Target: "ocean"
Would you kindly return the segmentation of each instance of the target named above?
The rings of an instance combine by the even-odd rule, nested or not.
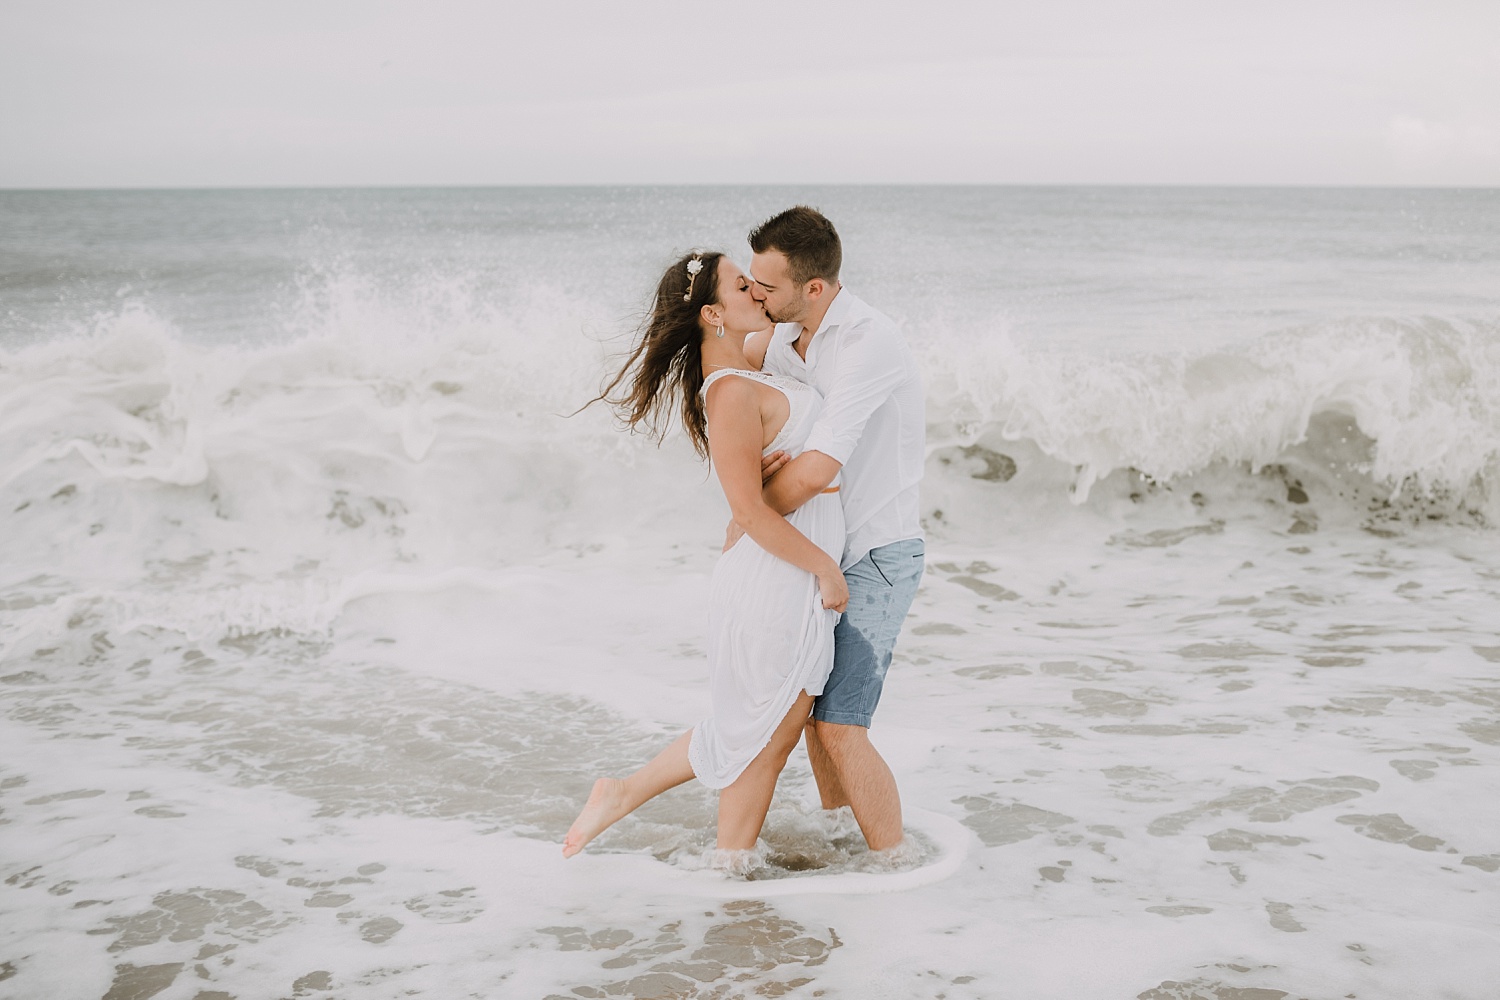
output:
[[[1500,190],[840,186],[0,192],[0,997],[14,1000],[778,997],[1065,1000],[1491,1000],[1500,960]],[[927,570],[871,733],[897,775],[916,856],[897,864],[869,855],[845,818],[822,816],[800,749],[783,777],[752,875],[733,879],[706,867],[715,802],[695,785],[671,791],[565,862],[559,842],[597,775],[626,774],[705,712],[707,585],[728,513],[714,480],[682,436],[632,437],[592,397],[628,345],[664,265],[695,246],[747,260],[749,228],[792,203],[818,205],[841,229],[847,286],[898,321],[922,364],[928,395]]]

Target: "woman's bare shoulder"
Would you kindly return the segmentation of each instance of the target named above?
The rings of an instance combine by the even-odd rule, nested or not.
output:
[[[756,378],[746,377],[730,370],[714,380],[705,391],[706,400],[711,403],[717,400],[729,405],[757,400],[767,391],[775,391]]]

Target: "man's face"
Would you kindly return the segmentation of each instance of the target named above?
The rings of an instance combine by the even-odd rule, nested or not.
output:
[[[763,306],[768,317],[775,323],[788,323],[801,322],[808,312],[808,303],[804,286],[795,285],[791,279],[787,258],[779,251],[769,250],[763,253],[755,253],[752,258],[751,275],[763,296]]]

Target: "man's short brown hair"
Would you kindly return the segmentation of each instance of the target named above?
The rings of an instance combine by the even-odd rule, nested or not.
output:
[[[816,277],[832,283],[838,281],[842,260],[841,241],[832,223],[816,209],[805,206],[796,206],[772,217],[750,232],[749,241],[753,253],[780,252],[787,258],[791,280],[800,287]]]

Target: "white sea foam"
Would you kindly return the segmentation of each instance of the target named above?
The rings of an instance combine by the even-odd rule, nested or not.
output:
[[[1121,358],[1020,351],[1003,339],[929,347],[926,360],[934,391],[935,443],[1020,442],[1078,470],[1073,490],[1075,503],[1086,500],[1094,483],[1113,472],[1131,468],[1162,482],[1224,464],[1245,466],[1251,471],[1290,461],[1311,475],[1327,479],[1327,468],[1352,473],[1397,497],[1405,490],[1464,494],[1477,484],[1483,505],[1493,504],[1492,490],[1475,481],[1494,479],[1500,439],[1500,334],[1494,325],[1388,321],[1334,324],[1271,334],[1235,350]],[[1317,422],[1349,422],[1354,440],[1317,441]]]
[[[908,837],[901,846],[886,852],[860,851],[853,865],[840,865],[835,872],[822,867],[802,872],[788,871],[767,858],[767,847],[741,852],[706,851],[700,864],[678,862],[651,872],[639,856],[600,855],[597,866],[625,864],[640,869],[640,881],[656,881],[668,892],[720,899],[766,899],[806,895],[858,895],[901,892],[936,884],[958,873],[974,840],[973,832],[947,816],[912,808],[903,815]],[[783,813],[771,820],[779,831],[794,826]],[[817,843],[817,839],[807,838],[802,844]]]
[[[520,563],[557,548],[586,549],[655,533],[666,543],[689,524],[701,531],[722,515],[708,475],[674,438],[658,455],[645,439],[620,435],[601,405],[568,417],[596,391],[609,354],[597,343],[488,316],[471,316],[448,334],[409,327],[367,305],[353,315],[336,308],[320,333],[275,346],[205,347],[186,343],[149,314],[133,308],[102,319],[95,335],[20,348],[0,357],[6,435],[0,449],[0,482],[14,501],[13,580],[53,571],[103,589],[127,581],[140,614],[154,599],[139,577],[157,578],[168,603],[179,604],[185,579],[208,584],[245,629],[273,627],[279,606],[300,627],[328,622],[360,586],[432,587],[446,573]],[[1020,349],[1001,337],[985,341],[944,330],[918,330],[929,380],[930,467],[967,470],[971,484],[944,506],[932,492],[928,519],[939,534],[959,506],[1051,511],[1064,495],[1082,505],[1111,477],[1241,493],[1272,471],[1321,518],[1448,518],[1491,525],[1500,513],[1500,334],[1494,326],[1388,322],[1286,331],[1231,351],[1198,355],[1095,357]],[[970,540],[1008,528],[1006,512],[995,509],[962,527]]]
[[[653,802],[567,862],[557,844],[596,775],[628,772],[702,715],[705,589],[725,513],[714,481],[679,438],[662,446],[622,434],[599,406],[565,417],[594,393],[623,321],[576,288],[539,280],[501,296],[442,272],[397,286],[352,267],[318,271],[260,338],[232,344],[186,331],[149,303],[106,308],[84,331],[13,343],[0,354],[0,882],[0,996],[471,996],[706,996],[1216,998],[1256,995],[1485,998],[1497,975],[1493,884],[1500,876],[1495,538],[1500,349],[1495,318],[1327,318],[1184,351],[1137,337],[1113,350],[1052,346],[972,315],[907,317],[929,383],[928,573],[897,654],[873,737],[899,779],[915,859],[871,856],[851,824],[821,813],[800,751],[784,777],[750,879],[694,868],[712,846],[713,798],[690,784]]]

